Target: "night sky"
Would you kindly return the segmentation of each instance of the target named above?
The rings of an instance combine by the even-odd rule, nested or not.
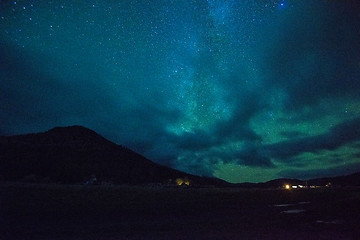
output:
[[[11,135],[45,131],[57,126],[84,125],[114,142],[128,147],[158,163],[197,175],[214,176],[231,182],[264,181],[282,177],[289,177],[302,179],[347,174],[360,171],[360,2],[356,0],[295,0],[291,1],[249,0],[156,0],[112,1],[94,0],[12,1],[0,0],[0,135]]]

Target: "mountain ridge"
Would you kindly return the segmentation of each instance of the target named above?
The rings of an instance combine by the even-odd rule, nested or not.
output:
[[[330,177],[316,178],[306,180],[302,180],[294,178],[280,178],[271,180],[266,182],[254,183],[249,182],[239,183],[233,184],[238,187],[251,188],[282,188],[286,185],[301,185],[305,187],[309,187],[311,186],[315,187],[320,186],[342,186],[340,187],[347,186],[360,186],[360,171],[352,174],[339,176]]]
[[[34,175],[38,182],[44,181],[64,183],[78,183],[83,182],[92,176],[96,176],[99,181],[106,182],[111,182],[117,184],[137,184],[174,182],[176,178],[188,178],[195,184],[215,185],[227,183],[220,179],[196,176],[158,164],[123,146],[114,143],[106,139],[94,131],[82,126],[75,125],[66,127],[56,127],[44,132],[10,136],[0,136],[0,180],[6,181],[23,180]]]
[[[217,178],[203,177],[193,175],[155,163],[129,148],[113,143],[94,131],[83,126],[75,125],[66,127],[55,127],[45,132],[8,136],[0,136],[0,181],[25,181],[67,183],[81,183],[94,176],[101,182],[111,182],[117,184],[175,183],[176,178],[190,179],[193,185],[209,185],[251,188],[272,188],[282,187],[286,184],[323,186],[330,183],[335,186],[360,186],[360,172],[348,175],[304,180],[285,178],[274,179],[266,182],[258,183],[245,182],[232,184]]]

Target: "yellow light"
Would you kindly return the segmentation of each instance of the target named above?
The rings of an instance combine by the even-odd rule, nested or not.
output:
[[[285,185],[285,189],[290,189],[290,185],[286,184],[288,185]]]
[[[181,178],[177,178],[176,180],[176,184],[180,186],[183,184],[183,180]]]

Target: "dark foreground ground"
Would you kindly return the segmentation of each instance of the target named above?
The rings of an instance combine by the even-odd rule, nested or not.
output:
[[[297,190],[281,190],[214,188],[162,188],[115,186],[108,187],[100,186],[87,187],[83,186],[37,185],[14,183],[1,183],[0,188],[0,239],[66,239],[70,240],[87,239],[104,239],[108,240],[125,239],[167,240],[188,239],[206,240],[219,239],[360,239],[360,188],[337,188]]]

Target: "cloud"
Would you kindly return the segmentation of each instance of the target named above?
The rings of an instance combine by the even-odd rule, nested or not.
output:
[[[312,106],[322,99],[347,96],[359,97],[360,84],[359,80],[360,76],[359,65],[360,44],[359,31],[360,19],[357,13],[350,7],[344,7],[344,4],[336,4],[328,2],[314,2],[310,4],[306,2],[300,2],[296,6],[274,24],[270,26],[265,38],[260,38],[259,48],[263,52],[257,55],[263,60],[263,68],[266,78],[265,84],[270,88],[285,89],[287,96],[285,107],[289,110],[297,110],[307,106]],[[262,44],[264,40],[269,44]]]
[[[331,128],[326,133],[314,136],[299,138],[278,143],[263,146],[261,150],[264,155],[284,161],[286,161],[291,158],[305,152],[317,152],[321,150],[333,150],[337,148],[356,141],[360,139],[360,118],[356,118],[350,121],[346,121]]]
[[[179,157],[174,165],[178,166],[181,169],[188,172],[195,174],[199,174],[211,176],[219,165],[230,163],[254,167],[272,168],[276,166],[273,163],[270,158],[260,155],[258,151],[258,143],[251,141],[241,141],[234,145],[231,141],[223,144],[215,145],[206,149],[198,150],[195,149],[186,151],[183,150],[179,151]]]
[[[336,149],[359,139],[359,118],[335,126],[326,133],[315,136],[302,135],[296,126],[315,121],[324,116],[332,117],[329,109],[342,107],[344,98],[356,101],[360,99],[360,36],[358,8],[347,2],[291,1],[283,9],[265,7],[260,3],[239,1],[231,8],[226,4],[220,2],[214,5],[195,1],[191,3],[180,1],[176,4],[148,5],[140,3],[139,8],[127,3],[98,3],[98,15],[91,15],[87,3],[74,5],[73,11],[63,12],[57,2],[51,5],[44,3],[37,10],[38,25],[34,24],[36,18],[23,11],[13,21],[9,21],[18,10],[15,5],[4,10],[4,31],[0,31],[0,115],[1,119],[0,134],[13,134],[44,131],[56,126],[83,125],[96,131],[110,140],[130,148],[159,163],[195,173],[211,175],[218,163],[236,163],[240,165],[270,168],[293,160],[302,153]],[[268,129],[266,118],[253,120],[265,112],[280,113],[273,118],[280,119],[278,126],[270,125],[275,129]],[[290,140],[266,145],[263,140],[277,141],[270,134],[275,133]],[[294,126],[291,131],[278,132],[282,124]],[[60,22],[49,36],[49,27],[55,20]],[[326,103],[329,99],[340,103],[336,106]],[[48,15],[49,9],[55,12],[61,10],[61,14]],[[226,9],[226,17],[217,14]],[[74,24],[69,24],[67,19],[75,19]],[[261,132],[268,131],[268,136],[262,136]],[[19,26],[26,26],[20,33]],[[175,131],[168,130],[175,125]],[[342,121],[340,115],[336,121]]]
[[[274,167],[274,165],[271,160],[271,159],[265,156],[263,156],[258,152],[256,148],[249,148],[238,153],[234,153],[232,157],[233,157],[234,161],[230,161],[242,165],[249,166],[264,167],[268,168],[269,167]]]
[[[282,178],[295,178],[303,180],[311,179],[315,178],[330,177],[338,176],[347,175],[357,172],[360,170],[360,163],[354,163],[350,164],[342,165],[338,166],[329,168],[321,169],[314,169],[298,170],[290,169],[284,170],[278,173],[278,176]]]
[[[231,116],[229,120],[222,120],[218,121],[213,132],[216,137],[224,139],[249,140],[255,141],[262,139],[250,126],[250,122],[253,117],[259,112],[265,108],[265,106],[262,102],[262,97],[258,93],[254,93],[250,91],[246,92],[243,90],[242,96],[237,96],[237,91],[233,89],[228,92],[233,91],[235,101],[233,104],[235,110],[234,111]]]
[[[299,131],[283,131],[279,133],[281,134],[281,135],[287,138],[298,138],[304,135],[305,134]]]
[[[50,56],[23,50],[8,43],[2,42],[0,49],[0,77],[2,80],[0,87],[0,91],[4,93],[0,97],[2,104],[0,111],[3,123],[1,131],[7,134],[17,134],[42,131],[47,130],[56,126],[83,125],[93,129],[101,133],[106,133],[110,118],[118,120],[118,116],[122,116],[123,106],[127,104],[126,98],[122,96],[116,96],[116,100],[109,90],[109,86],[100,74],[97,68],[93,66],[92,67],[82,66],[78,68],[73,67],[76,62],[71,61],[65,62],[60,61],[54,57]]]

